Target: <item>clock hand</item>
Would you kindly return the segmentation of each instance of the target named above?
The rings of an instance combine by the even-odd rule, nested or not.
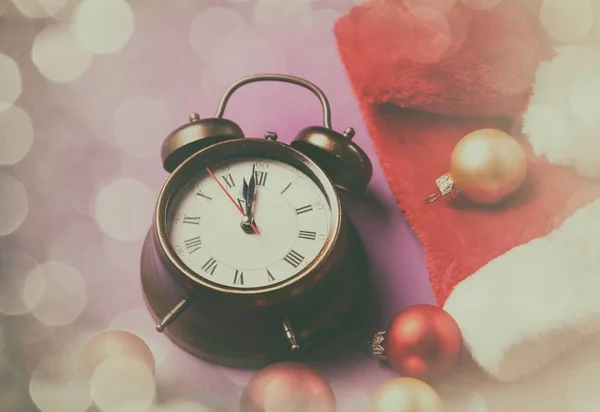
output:
[[[211,170],[207,167],[205,169],[209,174],[215,181],[236,207],[244,217],[245,215],[244,210],[242,209],[240,205],[238,205],[231,195],[219,181],[218,179]],[[250,222],[249,225],[254,231],[256,234],[260,234],[260,232],[254,223]]]
[[[247,188],[246,195],[244,195],[246,204],[246,214],[248,217],[252,217],[252,207],[254,199],[255,191],[255,166],[253,165],[252,171],[252,175],[249,181]],[[245,184],[245,178],[244,181]]]
[[[243,179],[242,196],[244,204],[247,201],[248,185],[245,178]],[[246,207],[242,204],[242,200],[238,198],[238,203],[243,210]]]

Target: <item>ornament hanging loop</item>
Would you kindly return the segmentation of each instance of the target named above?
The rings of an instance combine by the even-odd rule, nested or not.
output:
[[[455,185],[454,181],[450,175],[450,173],[446,173],[438,178],[435,183],[438,189],[438,193],[433,193],[425,199],[425,204],[430,204],[434,202],[443,196],[449,195],[451,198],[455,198],[458,194],[458,190]]]
[[[441,193],[433,193],[427,197],[425,201],[426,204],[429,204],[434,202],[440,198],[441,197],[442,197]]]

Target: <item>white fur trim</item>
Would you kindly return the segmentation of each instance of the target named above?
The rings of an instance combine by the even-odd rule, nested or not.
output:
[[[512,381],[535,371],[562,353],[576,346],[586,336],[600,332],[600,199],[580,209],[564,221],[561,226],[546,236],[515,247],[504,254],[489,262],[475,273],[456,286],[445,304],[444,309],[454,317],[461,329],[466,347],[476,362],[491,375],[502,381]]]
[[[589,46],[566,46],[557,50],[557,55],[552,61],[542,63],[539,67],[528,108],[524,115],[522,131],[529,140],[536,155],[545,155],[549,162],[559,165],[572,166],[579,175],[587,177],[600,177],[600,48]]]

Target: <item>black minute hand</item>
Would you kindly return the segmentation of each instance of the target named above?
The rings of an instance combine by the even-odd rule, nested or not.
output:
[[[251,215],[252,217],[252,207],[254,199],[255,185],[255,166],[253,165],[252,171],[252,175],[249,181],[248,185],[248,189],[245,197],[246,207],[246,215],[250,217]]]

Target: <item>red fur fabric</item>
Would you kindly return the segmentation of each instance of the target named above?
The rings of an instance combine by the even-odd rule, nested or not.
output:
[[[441,199],[428,206],[423,200],[436,189],[434,180],[449,170],[450,155],[457,142],[469,132],[488,126],[513,131],[507,119],[516,118],[525,109],[538,64],[546,56],[518,2],[506,1],[489,11],[473,10],[458,1],[450,11],[425,8],[407,9],[403,0],[383,0],[357,6],[337,22],[335,29],[340,54],[355,92],[360,102],[366,123],[392,191],[424,248],[433,288],[439,302],[442,306],[456,285],[498,256],[517,246],[546,235],[559,225],[577,209],[598,197],[598,189],[560,168],[548,165],[545,160],[534,157],[526,144],[522,143],[528,158],[528,178],[520,190],[503,204],[492,207],[475,206],[465,201]]]

